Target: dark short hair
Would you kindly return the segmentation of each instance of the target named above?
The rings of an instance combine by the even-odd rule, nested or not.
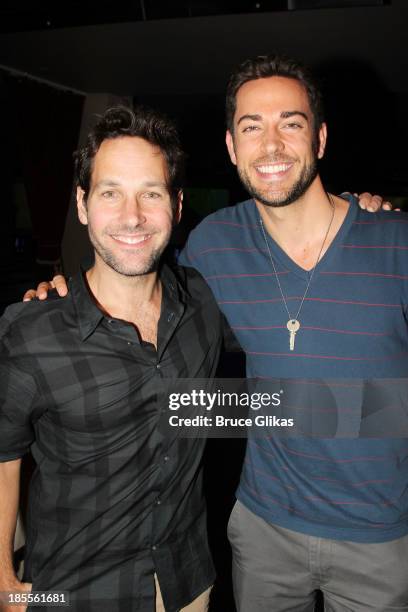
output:
[[[147,107],[139,106],[134,109],[123,106],[117,106],[109,109],[101,116],[88,135],[85,145],[75,153],[75,160],[76,182],[84,192],[86,200],[89,193],[94,158],[103,141],[126,136],[139,137],[160,149],[166,161],[168,174],[168,188],[174,208],[177,201],[177,195],[183,184],[184,172],[184,155],[177,130],[173,122],[164,115]]]
[[[307,93],[311,110],[313,115],[314,125],[314,132],[316,138],[319,129],[324,120],[324,114],[322,96],[316,82],[309,70],[303,65],[297,61],[288,57],[279,55],[262,55],[251,59],[247,59],[234,70],[228,82],[226,98],[226,118],[227,128],[233,133],[233,121],[236,110],[236,96],[239,88],[247,82],[258,79],[276,76],[291,78],[297,80],[305,89]]]

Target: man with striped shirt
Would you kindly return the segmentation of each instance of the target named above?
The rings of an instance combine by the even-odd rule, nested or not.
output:
[[[373,217],[350,201],[326,193],[316,166],[324,154],[327,131],[319,92],[307,70],[296,62],[275,56],[263,56],[244,62],[230,78],[227,94],[227,145],[231,159],[252,199],[209,216],[191,233],[180,263],[197,268],[205,278],[246,354],[248,377],[300,379],[331,378],[402,378],[408,375],[407,305],[408,301],[408,254],[407,221],[402,213],[394,213],[391,218],[380,212]],[[314,610],[316,589],[323,591],[326,609],[332,612],[408,610],[408,441],[404,439],[298,439],[272,438],[249,440],[236,503],[228,527],[233,553],[234,591],[239,612],[301,612]]]

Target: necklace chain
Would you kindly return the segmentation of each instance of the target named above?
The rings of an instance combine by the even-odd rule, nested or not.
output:
[[[318,255],[315,264],[310,272],[308,282],[295,317],[293,318],[290,313],[286,299],[280,282],[267,238],[262,219],[260,216],[260,225],[269,256],[274,272],[279,289],[289,320],[295,320],[297,321],[314,275],[315,270],[319,262],[334,219],[335,209],[335,204],[330,194],[326,193],[332,208],[332,213],[330,221]]]

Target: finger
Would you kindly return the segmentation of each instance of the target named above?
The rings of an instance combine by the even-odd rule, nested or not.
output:
[[[44,282],[39,283],[37,287],[37,292],[36,294],[39,299],[42,300],[46,299],[48,294],[48,291],[52,288],[49,282],[44,281]]]
[[[63,297],[67,295],[68,291],[66,280],[64,276],[62,275],[55,275],[53,279],[53,285],[57,291],[59,295],[59,296]]]
[[[366,210],[367,210],[371,212],[377,212],[381,207],[383,201],[381,196],[377,195],[373,195],[367,194],[367,198]]]
[[[372,194],[368,192],[364,192],[360,194],[355,194],[358,199],[359,207],[366,210],[370,203],[372,198]]]
[[[392,210],[392,204],[388,201],[384,201],[381,207],[384,210],[388,211]]]
[[[26,291],[23,297],[23,301],[25,302],[30,301],[35,298],[36,298],[36,290],[34,289],[30,289]]]
[[[374,195],[371,200],[370,204],[368,206],[368,210],[375,212],[381,209],[382,203],[383,201],[381,197],[377,195]]]

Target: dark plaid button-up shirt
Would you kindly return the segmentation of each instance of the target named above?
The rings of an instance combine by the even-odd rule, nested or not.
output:
[[[163,378],[206,378],[214,375],[222,341],[223,320],[209,289],[199,274],[189,269],[171,270],[165,265],[161,272],[163,298],[158,330],[158,347],[141,342],[134,327],[126,322],[104,316],[92,300],[82,274],[71,280],[69,297],[13,305],[8,308],[0,324],[0,461],[17,459],[31,450],[37,465],[31,484],[25,580],[33,581],[33,590],[69,591],[73,611],[154,611],[154,571],[158,576],[167,612],[173,612],[189,603],[214,581],[214,572],[207,544],[205,503],[203,497],[200,465],[205,441],[161,435],[159,426],[165,393],[161,394]]]

